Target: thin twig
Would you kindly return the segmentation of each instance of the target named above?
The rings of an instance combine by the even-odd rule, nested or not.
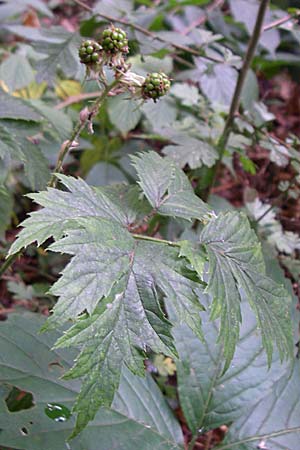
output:
[[[274,28],[278,27],[283,24],[291,20],[295,20],[300,16],[300,12],[296,12],[298,13],[288,15],[280,19],[278,19],[270,23],[265,25],[262,30],[264,32]]]
[[[210,190],[207,190],[206,197],[209,197],[211,190],[214,186],[216,179],[217,173],[222,162],[223,157],[233,126],[235,117],[239,111],[241,93],[251,64],[254,56],[255,52],[262,30],[264,17],[270,0],[262,0],[259,8],[253,33],[250,39],[244,61],[242,68],[239,75],[231,103],[229,113],[224,128],[223,132],[219,140],[217,145],[219,156],[218,160],[213,169],[213,175]]]
[[[204,10],[204,14],[199,18],[191,23],[188,27],[181,31],[181,34],[186,35],[192,31],[193,29],[198,27],[206,22],[208,18],[210,13],[214,10],[218,8],[221,8],[225,2],[225,0],[215,0]]]
[[[50,187],[55,187],[57,183],[57,178],[56,174],[60,172],[65,158],[69,151],[76,142],[84,128],[85,128],[89,120],[94,117],[97,113],[102,102],[107,96],[110,91],[119,83],[119,80],[114,80],[110,85],[106,86],[94,104],[90,111],[85,120],[79,120],[73,131],[73,132],[69,140],[65,143],[62,146],[58,156],[54,171],[48,185]]]
[[[191,54],[195,56],[202,57],[217,63],[224,63],[224,61],[220,59],[215,58],[205,55],[204,51],[199,51],[192,48],[171,42],[162,37],[157,35],[145,28],[144,28],[137,24],[130,22],[125,19],[120,18],[116,18],[112,16],[98,12],[94,13],[93,9],[80,0],[72,0],[77,4],[92,14],[96,15],[110,22],[115,23],[119,23],[125,26],[130,27],[149,37],[154,40],[167,44],[178,50]]]
[[[0,278],[6,271],[13,263],[19,256],[21,253],[21,251],[8,257],[3,263],[0,269]]]
[[[188,445],[188,450],[193,450],[195,445],[198,438],[198,433],[195,435],[194,435]]]
[[[71,96],[67,98],[63,101],[54,106],[55,109],[58,110],[62,109],[75,103],[78,103],[84,100],[92,99],[100,96],[102,92],[96,91],[95,92],[79,93],[81,94]]]

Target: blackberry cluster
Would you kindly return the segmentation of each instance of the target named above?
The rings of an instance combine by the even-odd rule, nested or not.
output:
[[[111,54],[124,53],[128,53],[128,41],[126,33],[124,30],[112,26],[106,29],[102,32],[101,41],[103,48],[106,52]]]
[[[101,62],[102,56],[102,50],[103,50],[101,45],[95,41],[91,40],[85,40],[81,45],[79,49],[79,55],[81,63],[88,65],[91,65],[96,64]]]
[[[148,74],[143,84],[142,89],[142,94],[143,98],[147,99],[149,98],[155,101],[160,97],[166,95],[170,88],[170,80],[166,74],[161,72],[159,73],[154,73]]]

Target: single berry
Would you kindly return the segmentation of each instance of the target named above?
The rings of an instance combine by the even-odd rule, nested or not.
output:
[[[160,97],[166,95],[170,88],[170,79],[164,73],[160,72],[161,73],[154,73],[148,74],[143,84],[142,89],[142,94],[145,99],[152,99],[155,101]]]
[[[124,53],[128,53],[128,41],[126,33],[124,30],[112,26],[106,29],[102,32],[101,39],[101,43],[105,51],[110,54]]]
[[[100,62],[102,58],[102,48],[100,44],[95,41],[89,40],[85,40],[81,45],[79,49],[79,55],[81,63],[88,65],[91,65],[96,64]]]

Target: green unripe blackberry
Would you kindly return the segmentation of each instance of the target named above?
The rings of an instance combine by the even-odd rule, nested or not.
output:
[[[79,55],[81,63],[88,65],[96,64],[100,62],[102,58],[102,50],[103,50],[101,45],[95,41],[91,40],[85,40],[81,45],[79,49]]]
[[[154,101],[160,97],[166,95],[170,88],[170,79],[164,73],[160,72],[161,73],[154,73],[148,74],[143,84],[142,89],[142,94],[145,99],[153,99]]]
[[[128,53],[128,41],[127,36],[125,31],[120,28],[116,28],[112,26],[106,29],[102,32],[101,41],[104,51],[110,54],[124,53]]]

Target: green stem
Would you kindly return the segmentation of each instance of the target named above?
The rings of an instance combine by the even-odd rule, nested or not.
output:
[[[108,94],[119,82],[119,80],[115,80],[107,86],[106,86],[102,93],[96,101],[90,111],[90,113],[85,120],[79,120],[73,131],[71,136],[67,143],[61,147],[56,164],[54,171],[48,185],[50,187],[56,187],[57,182],[57,178],[56,174],[60,172],[65,158],[66,157],[74,142],[76,142],[89,120],[94,117],[97,113],[101,104]]]
[[[261,0],[260,6],[258,12],[254,29],[251,37],[248,46],[243,65],[239,75],[233,96],[228,116],[221,136],[218,141],[217,148],[219,156],[218,160],[213,169],[211,185],[206,195],[206,199],[209,198],[212,188],[214,187],[218,171],[222,162],[223,157],[233,126],[235,117],[239,110],[241,93],[251,64],[253,59],[258,42],[261,34],[265,15],[269,2],[269,0]]]
[[[132,233],[132,235],[135,239],[140,240],[150,241],[156,243],[162,244],[175,247],[180,247],[180,243],[179,242],[175,242],[162,239],[158,239],[153,237],[142,235]]]
[[[188,446],[188,450],[193,450],[196,442],[198,438],[198,434],[197,434],[193,436],[191,441],[190,442]]]
[[[17,253],[10,256],[5,260],[0,269],[0,278],[6,271],[13,263],[18,257],[21,253],[21,251]]]

